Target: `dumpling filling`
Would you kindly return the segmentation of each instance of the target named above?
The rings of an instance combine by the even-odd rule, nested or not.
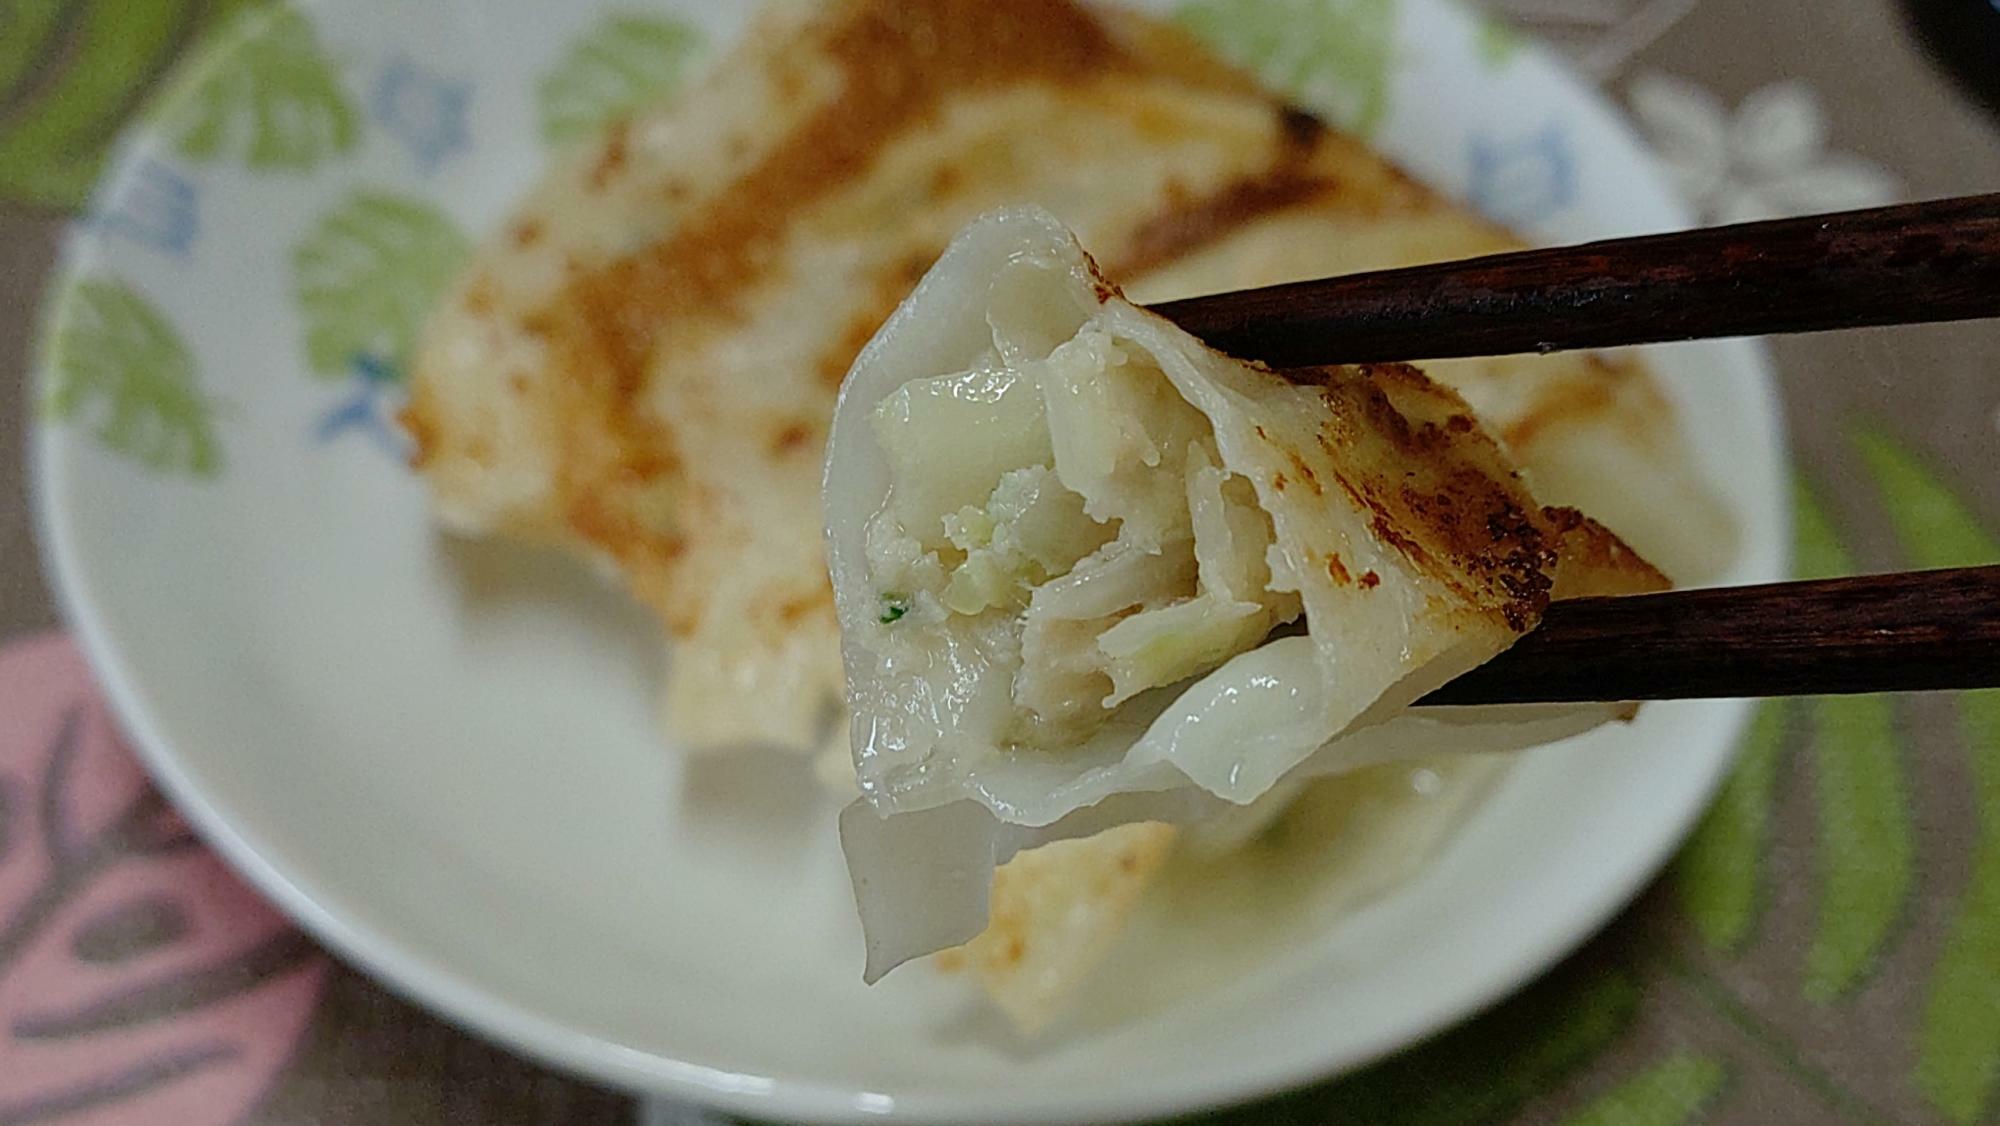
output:
[[[1282,375],[1223,355],[1120,297],[1056,221],[1037,211],[992,215],[963,233],[849,373],[830,442],[826,510],[862,801],[843,817],[843,837],[870,936],[872,976],[903,958],[969,938],[984,921],[985,872],[1019,848],[1141,820],[1191,821],[1254,802],[1290,780],[1445,750],[1508,750],[1574,734],[1619,714],[1608,707],[1404,710],[1424,693],[1502,651],[1536,622],[1559,586],[1603,592],[1659,588],[1665,580],[1602,528],[1573,512],[1542,508],[1460,398],[1409,367],[1332,368]]]
[[[869,575],[879,592],[884,650],[912,662],[967,641],[992,655],[984,675],[997,699],[957,735],[1020,751],[1062,752],[1092,737],[1133,698],[1210,672],[1304,613],[1297,591],[1272,582],[1273,525],[1246,477],[1221,469],[1211,423],[1176,391],[1148,354],[1090,325],[1043,357],[911,381],[883,400],[871,415],[873,435],[888,457],[892,479],[889,500],[867,528]]]

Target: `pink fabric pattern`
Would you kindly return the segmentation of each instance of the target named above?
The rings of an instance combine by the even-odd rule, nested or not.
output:
[[[80,655],[66,637],[51,636],[0,649],[0,1126],[48,1122],[110,1126],[169,1123],[203,1126],[239,1121],[260,1102],[307,1028],[326,973],[326,957],[206,851],[154,788],[121,739]]]

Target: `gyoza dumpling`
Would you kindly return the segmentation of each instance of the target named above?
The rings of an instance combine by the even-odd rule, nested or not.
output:
[[[1428,361],[1423,372],[1458,393],[1522,468],[1539,501],[1586,510],[1681,585],[1710,581],[1724,571],[1737,550],[1737,529],[1725,506],[1701,475],[1671,405],[1648,367],[1635,353],[1572,352]],[[1461,208],[1441,207],[1362,218],[1342,215],[1323,201],[1307,199],[1258,218],[1157,269],[1122,282],[1134,301],[1146,303],[1342,274],[1500,253],[1523,248],[1516,236]]]
[[[1284,779],[1445,749],[1511,749],[1573,734],[1613,716],[1610,708],[1436,709],[1399,717],[1406,704],[1500,652],[1537,623],[1558,582],[1599,591],[1658,589],[1665,580],[1601,528],[1569,511],[1542,509],[1460,398],[1409,367],[1329,368],[1285,376],[1226,357],[1122,298],[1053,217],[1025,209],[991,215],[965,231],[858,361],[843,390],[830,443],[826,513],[862,800],[843,816],[843,837],[870,941],[870,976],[906,958],[971,938],[986,918],[986,871],[1020,848],[1138,820],[1185,821],[1257,799]]]
[[[1178,828],[1153,822],[1119,826],[1087,839],[1060,841],[1019,854],[994,872],[989,926],[949,960],[939,957],[943,969],[963,968],[979,981],[989,998],[1024,1036],[1038,1035],[1071,1003],[1089,975],[1118,940],[1135,908],[1176,847]]]

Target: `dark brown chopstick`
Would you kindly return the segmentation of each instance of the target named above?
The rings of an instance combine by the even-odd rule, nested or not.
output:
[[[1789,333],[2000,316],[2000,194],[1616,240],[1295,283],[1155,305],[1157,311],[1221,351],[1280,367],[1432,359],[1607,347],[1703,338]]]
[[[1500,656],[1418,701],[1425,705],[1762,697],[2000,687],[2000,565],[1558,602],[1550,606],[1541,625]]]

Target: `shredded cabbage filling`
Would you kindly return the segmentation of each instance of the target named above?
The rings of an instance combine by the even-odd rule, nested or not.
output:
[[[890,465],[890,495],[867,529],[869,573],[883,600],[882,629],[905,635],[943,632],[985,638],[1006,653],[1012,709],[989,733],[994,746],[1052,751],[1084,742],[1136,696],[1208,674],[1303,614],[1299,596],[1272,580],[1273,523],[1246,478],[1221,468],[1211,422],[1184,398],[1146,353],[1088,325],[1046,356],[908,382],[882,401],[872,415],[873,432]]]

